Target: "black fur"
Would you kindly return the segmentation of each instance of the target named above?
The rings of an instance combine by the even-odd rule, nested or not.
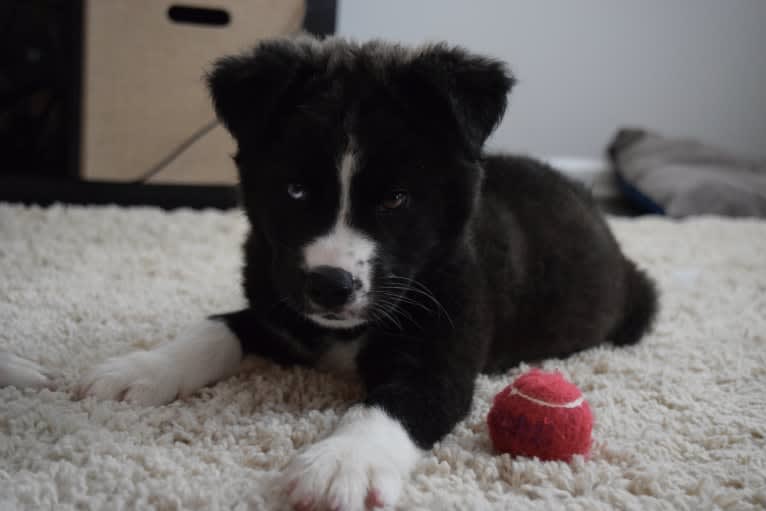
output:
[[[244,286],[250,309],[221,316],[240,338],[245,351],[271,357],[280,363],[313,365],[332,342],[349,342],[363,334],[367,338],[355,361],[367,389],[366,403],[380,406],[402,422],[420,447],[428,447],[447,433],[469,411],[476,375],[482,371],[503,371],[523,361],[565,356],[609,340],[619,345],[636,343],[652,322],[657,298],[651,281],[624,256],[588,193],[537,161],[520,157],[482,155],[481,147],[502,116],[513,79],[501,63],[440,44],[414,51],[378,42],[361,45],[335,40],[298,39],[264,42],[248,54],[219,60],[208,79],[217,114],[235,137],[243,200],[252,229],[245,246]],[[410,282],[396,288],[395,305],[387,304],[394,320],[379,315],[354,331],[328,329],[306,320],[300,248],[329,229],[338,210],[338,157],[353,138],[361,159],[352,186],[352,226],[378,243],[373,288],[385,286],[392,274],[404,276]],[[411,198],[406,207],[387,212],[378,207],[386,191],[406,188]],[[284,187],[297,179],[312,191],[311,199],[298,204],[285,200]]]

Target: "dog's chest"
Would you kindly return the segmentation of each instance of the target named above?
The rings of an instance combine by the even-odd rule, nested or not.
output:
[[[353,339],[347,339],[339,340],[331,338],[326,338],[327,348],[321,353],[316,362],[316,367],[321,370],[346,375],[355,375],[357,371],[356,359],[360,351],[366,343],[367,337],[365,334],[361,334]]]

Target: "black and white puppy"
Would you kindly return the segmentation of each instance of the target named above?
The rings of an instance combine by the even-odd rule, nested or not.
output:
[[[483,154],[482,146],[501,118],[513,79],[502,63],[441,44],[412,49],[378,42],[357,44],[335,39],[298,38],[262,42],[251,52],[219,60],[208,77],[217,114],[236,140],[243,205],[252,228],[245,244],[244,288],[249,308],[209,318],[174,341],[152,350],[105,361],[82,378],[82,395],[157,405],[234,374],[243,356],[253,353],[279,362],[355,372],[366,386],[366,398],[349,410],[333,434],[299,454],[285,470],[286,497],[295,509],[360,509],[394,504],[417,456],[451,431],[470,409],[475,379],[480,372],[502,372],[524,361],[565,356],[609,340],[620,346],[637,342],[650,325],[657,305],[653,283],[624,256],[588,193],[540,163],[526,158]]]

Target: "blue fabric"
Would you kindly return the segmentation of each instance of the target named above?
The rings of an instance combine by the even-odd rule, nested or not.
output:
[[[665,215],[665,210],[652,199],[626,180],[620,172],[616,172],[618,184],[625,198],[635,207],[643,213],[652,214]]]

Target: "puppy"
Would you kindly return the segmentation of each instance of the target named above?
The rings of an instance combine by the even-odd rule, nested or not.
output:
[[[235,161],[239,171],[243,204],[251,229],[244,246],[244,291],[250,306],[243,310],[210,317],[169,344],[106,361],[83,377],[80,394],[156,406],[234,374],[245,354],[261,355],[282,364],[296,364],[356,373],[366,387],[366,399],[351,407],[330,436],[297,455],[284,471],[285,496],[295,509],[352,510],[393,505],[420,453],[445,436],[469,412],[476,376],[481,372],[502,372],[524,361],[564,356],[608,341],[620,346],[636,343],[650,325],[658,302],[652,282],[622,252],[588,193],[539,162],[524,157],[483,154],[482,145],[503,116],[513,79],[503,63],[441,44],[411,49],[379,42],[357,44],[335,39],[302,38],[265,41],[250,52],[218,60],[207,78],[217,114],[237,142]]]

